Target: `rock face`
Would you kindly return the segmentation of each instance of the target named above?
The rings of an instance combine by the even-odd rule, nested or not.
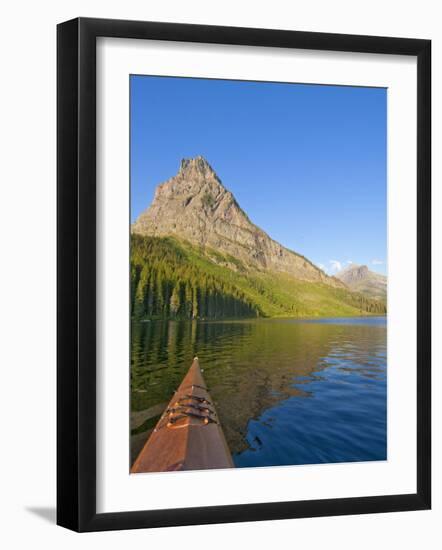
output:
[[[315,282],[322,282],[333,287],[345,287],[342,283],[334,277],[330,277],[304,257],[284,247],[251,222],[248,217],[238,204],[232,193],[225,188],[212,168],[204,158],[200,156],[195,158],[182,160],[178,174],[157,187],[152,205],[143,212],[132,226],[132,233],[151,236],[173,236],[203,247],[207,247],[231,256],[239,260],[250,269],[280,272],[288,274],[298,279]]]
[[[365,265],[350,264],[350,265],[338,273],[337,277],[348,285],[356,283],[362,280],[366,280],[370,276],[370,272],[367,266]]]
[[[387,277],[372,271],[365,265],[350,264],[350,265],[338,273],[337,273],[336,277],[346,284],[351,290],[362,293],[371,298],[385,300],[387,295]]]

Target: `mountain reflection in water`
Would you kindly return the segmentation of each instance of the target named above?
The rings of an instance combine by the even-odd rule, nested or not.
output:
[[[217,408],[224,432],[237,467],[266,466],[375,460],[386,460],[386,318],[370,318],[307,320],[279,319],[207,322],[199,321],[156,321],[132,324],[131,385],[131,450],[134,459],[190,366],[194,356],[198,355],[206,382]]]

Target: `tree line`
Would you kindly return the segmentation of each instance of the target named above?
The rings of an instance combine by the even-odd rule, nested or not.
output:
[[[259,315],[259,311],[241,291],[228,281],[204,271],[188,259],[182,249],[176,245],[172,239],[143,237],[138,235],[131,235],[131,310],[134,318],[153,317],[185,319],[210,319],[236,317],[255,317]]]

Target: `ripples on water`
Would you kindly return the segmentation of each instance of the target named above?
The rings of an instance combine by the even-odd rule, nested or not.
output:
[[[213,322],[159,321],[132,324],[131,407],[132,455],[134,459],[189,367],[195,354],[199,357],[206,382],[217,407],[223,428],[237,467],[286,465],[375,460],[386,460],[386,318],[358,318],[312,321],[284,320],[258,320]]]

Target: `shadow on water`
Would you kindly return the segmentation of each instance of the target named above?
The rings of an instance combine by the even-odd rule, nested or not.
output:
[[[386,320],[370,318],[364,322],[360,319],[328,321],[258,320],[213,322],[159,321],[132,324],[131,406],[132,460],[136,456],[190,365],[194,356],[198,355],[205,379],[217,407],[225,434],[237,466],[258,466],[365,460],[381,460],[386,458]]]

